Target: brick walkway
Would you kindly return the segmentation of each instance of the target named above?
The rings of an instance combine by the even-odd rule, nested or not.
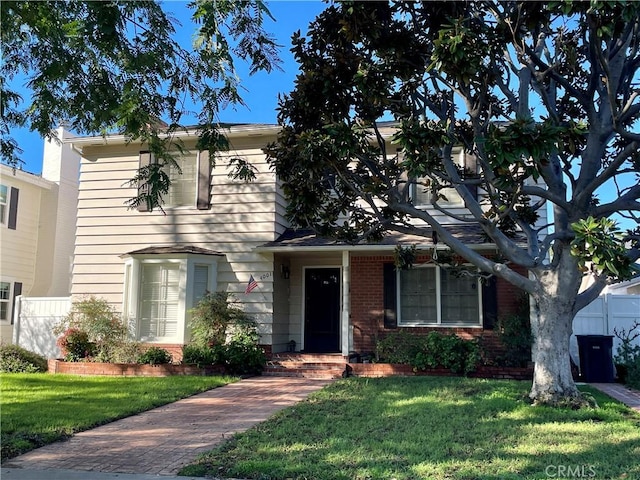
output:
[[[266,419],[276,412],[305,398],[311,393],[328,384],[330,380],[314,380],[302,378],[254,377],[232,384],[211,390],[147,412],[110,423],[75,435],[67,441],[59,442],[37,449],[3,463],[2,468],[31,469],[43,469],[173,475],[203,452],[210,450],[235,433],[241,432]]]
[[[640,412],[640,392],[626,387],[623,385],[616,383],[590,383],[590,385],[617,400],[625,404],[634,410]]]

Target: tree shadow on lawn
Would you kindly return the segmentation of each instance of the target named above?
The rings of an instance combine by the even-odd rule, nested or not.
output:
[[[241,435],[202,458],[200,464],[183,470],[182,474],[195,475],[209,474],[248,478],[369,479],[538,479],[565,472],[577,472],[595,478],[640,478],[640,467],[636,464],[640,450],[640,417],[612,401],[604,401],[601,409],[563,410],[531,406],[524,398],[530,386],[528,382],[494,381],[460,378],[421,378],[396,379],[351,379],[335,383],[301,403],[280,413],[268,421]]]

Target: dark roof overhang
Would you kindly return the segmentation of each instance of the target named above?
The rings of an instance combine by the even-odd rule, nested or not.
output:
[[[166,246],[151,246],[141,249],[129,252],[121,256],[148,255],[169,255],[176,254],[174,255],[182,254],[203,255],[224,256],[224,254],[219,252],[204,248],[190,245],[170,245]]]
[[[393,251],[397,245],[415,245],[419,248],[449,248],[442,243],[434,243],[431,230],[425,230],[425,235],[412,235],[400,233],[388,232],[380,242],[361,242],[353,244],[331,238],[318,236],[312,230],[306,229],[297,230],[293,229],[288,229],[274,241],[268,242],[260,246],[255,250],[267,252],[308,251],[328,251],[332,250],[367,251],[373,250],[382,251]],[[446,227],[454,236],[472,248],[480,250],[495,249],[496,245],[488,240],[478,225],[451,225]]]

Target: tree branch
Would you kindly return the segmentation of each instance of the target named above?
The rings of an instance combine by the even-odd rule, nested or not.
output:
[[[624,148],[609,165],[578,193],[575,198],[578,203],[584,202],[586,198],[590,197],[598,188],[617,174],[619,169],[628,158],[637,152],[638,148],[638,142],[632,142]]]

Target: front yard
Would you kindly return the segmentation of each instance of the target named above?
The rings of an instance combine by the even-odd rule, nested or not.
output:
[[[2,408],[0,412],[2,459],[9,458],[46,444],[63,439],[74,433],[81,431],[175,401],[179,399],[236,381],[235,377],[207,376],[140,377],[86,377],[70,375],[30,374],[0,374],[2,394]]]
[[[244,433],[202,458],[200,462],[184,469],[181,474],[260,479],[314,479],[318,480],[411,479],[503,480],[516,479],[580,478],[632,480],[640,478],[640,416],[598,392],[584,388],[595,397],[601,408],[575,411],[530,406],[525,399],[531,382],[428,377],[398,378],[376,379],[357,378],[339,381],[315,394],[310,399],[280,413],[268,421]]]
[[[640,478],[640,416],[604,395],[584,387],[597,401],[601,408],[575,411],[530,406],[525,398],[531,382],[487,380],[453,377],[397,377],[377,379],[355,378],[341,380],[314,394],[307,400],[277,414],[269,420],[232,439],[181,472],[185,475],[258,479],[371,480],[375,479],[496,480],[571,478],[634,480]],[[38,374],[2,374],[2,458],[7,458],[40,445],[64,438],[73,433],[236,380],[228,377],[192,377],[184,376],[157,378],[88,377]]]

